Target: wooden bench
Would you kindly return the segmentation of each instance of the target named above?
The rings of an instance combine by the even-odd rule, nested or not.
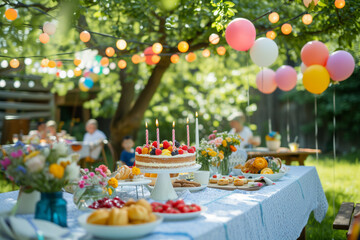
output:
[[[342,230],[348,230],[347,235],[348,237],[351,233],[352,228],[354,221],[354,217],[355,215],[360,213],[360,203],[356,203],[355,207],[353,202],[343,202],[341,205],[337,215],[333,223],[333,229]]]

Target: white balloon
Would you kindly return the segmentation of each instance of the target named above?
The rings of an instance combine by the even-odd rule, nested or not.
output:
[[[250,52],[250,56],[253,62],[257,65],[261,67],[265,67],[269,66],[274,63],[278,56],[278,47],[276,43],[272,40],[268,38],[263,37],[257,39],[252,47],[251,46]]]
[[[43,31],[49,35],[53,35],[56,31],[56,26],[55,24],[50,22],[46,22],[43,26]]]
[[[301,66],[301,71],[303,74],[308,67],[302,62],[300,68]]]

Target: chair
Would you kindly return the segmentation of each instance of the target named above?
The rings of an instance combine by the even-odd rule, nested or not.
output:
[[[105,165],[109,167],[109,162],[107,157],[106,152],[105,146],[107,146],[111,154],[113,165],[113,170],[114,170],[116,166],[115,153],[113,148],[111,144],[108,140],[104,140],[99,144],[101,144],[101,148],[100,157],[101,158],[95,159],[90,156],[88,156],[86,157],[81,159],[80,166],[84,168],[88,164],[91,166],[89,167],[93,167],[93,165],[102,162],[104,162]]]
[[[333,223],[333,229],[342,230],[348,230],[347,234],[348,238],[350,236],[352,232],[352,228],[354,224],[354,216],[360,214],[360,203],[356,203],[355,207],[353,202],[343,202],[341,205]]]

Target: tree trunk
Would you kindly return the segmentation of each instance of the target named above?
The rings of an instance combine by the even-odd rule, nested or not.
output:
[[[125,81],[126,75],[124,70],[120,71],[120,79],[122,88],[121,91],[121,95],[116,112],[112,120],[111,127],[111,143],[114,149],[116,161],[119,157],[122,150],[121,143],[123,138],[128,135],[136,136],[136,133],[140,127],[144,114],[148,107],[152,98],[154,95],[159,85],[164,74],[170,65],[170,57],[166,56],[165,55],[155,67],[152,72],[145,87],[139,95],[134,104],[133,102],[135,94],[133,81],[129,82]]]

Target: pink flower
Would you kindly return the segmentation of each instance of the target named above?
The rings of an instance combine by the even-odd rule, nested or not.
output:
[[[95,172],[100,172],[98,173],[103,172],[102,169],[98,168],[95,168]]]
[[[85,181],[81,180],[80,182],[79,180],[79,184],[85,184]]]
[[[102,172],[99,173],[105,178],[107,177],[106,174],[105,174]]]
[[[82,169],[85,171],[83,172],[89,172],[89,169],[87,168]]]
[[[98,168],[102,170],[103,173],[106,173],[108,169],[108,167],[107,166],[102,164],[102,166],[101,164]]]
[[[84,180],[87,180],[88,178],[87,174],[86,176],[85,174],[83,177]]]
[[[8,176],[9,180],[14,181],[14,178],[12,176]]]
[[[90,172],[89,175],[90,177],[94,177],[96,175],[92,172]]]
[[[80,189],[81,188],[84,188],[85,187],[84,184],[79,184]]]
[[[217,130],[214,130],[213,133],[216,134],[217,132]]]
[[[17,152],[12,152],[10,153],[11,157],[16,158],[18,157]]]
[[[18,157],[21,157],[23,154],[22,150],[20,148],[17,152]]]
[[[11,163],[10,159],[6,157],[1,161],[0,162],[0,163],[6,171],[7,168]]]
[[[220,137],[216,138],[214,141],[214,145],[215,143],[216,147],[219,147],[222,143],[223,139]]]
[[[216,135],[214,134],[210,134],[208,138],[210,140],[211,140],[215,139]]]

